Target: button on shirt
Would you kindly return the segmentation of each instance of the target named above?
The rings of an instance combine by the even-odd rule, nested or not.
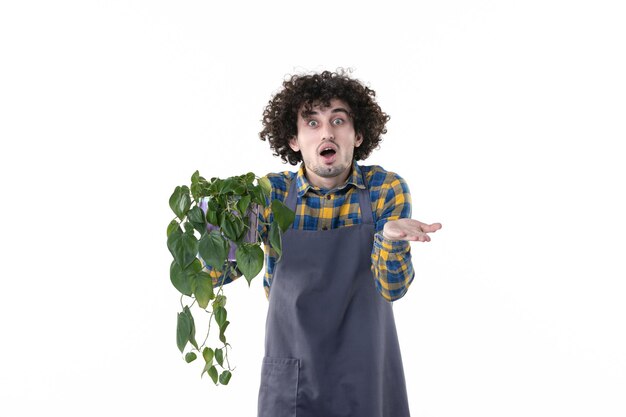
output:
[[[365,188],[363,176],[367,179],[376,232],[371,257],[374,283],[379,293],[388,301],[397,300],[405,294],[414,277],[409,241],[393,241],[383,238],[382,233],[384,225],[387,221],[411,217],[411,198],[407,184],[401,177],[378,166],[359,166],[354,160],[351,174],[343,185],[331,190],[322,189],[311,184],[306,178],[304,163],[297,172],[270,173],[267,176],[272,186],[271,200],[276,199],[285,202],[291,181],[297,181],[298,203],[293,228],[301,230],[326,230],[350,226],[361,223],[358,188]],[[278,255],[269,243],[267,222],[274,221],[269,202],[259,215],[259,233],[265,245],[266,267],[264,278],[265,293],[269,298],[274,269]],[[205,270],[211,274],[217,286],[220,282],[229,283],[241,275],[222,277],[220,272],[212,270],[202,261]]]

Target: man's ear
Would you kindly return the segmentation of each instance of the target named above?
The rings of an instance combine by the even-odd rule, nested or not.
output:
[[[363,140],[363,135],[359,133],[359,134],[356,135],[355,146],[355,147],[359,147],[362,144]]]
[[[297,141],[297,137],[295,136],[294,136],[289,140],[289,145],[294,152],[296,152],[300,151],[300,148]]]

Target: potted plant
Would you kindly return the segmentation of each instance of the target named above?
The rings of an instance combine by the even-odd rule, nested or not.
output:
[[[170,281],[181,294],[181,311],[177,316],[176,342],[187,363],[194,362],[200,355],[204,361],[201,376],[206,372],[215,384],[228,384],[233,371],[228,361],[228,350],[230,346],[226,338],[225,331],[230,323],[227,319],[226,300],[223,289],[224,279],[213,280],[217,272],[223,277],[243,275],[248,283],[261,272],[264,261],[261,238],[257,232],[259,208],[268,205],[271,194],[271,186],[267,178],[259,178],[253,172],[224,179],[212,178],[209,182],[196,171],[192,176],[190,185],[177,186],[169,199],[169,205],[176,216],[167,226],[167,246],[174,259],[170,267]],[[268,242],[281,256],[281,233],[288,230],[296,215],[279,200],[272,200],[271,205],[273,221],[268,224]],[[209,315],[205,338],[202,344],[198,344],[196,337],[196,321],[191,311],[196,304],[194,311]],[[213,348],[206,345],[213,321],[218,326],[220,346]],[[200,259],[207,265],[205,269]],[[215,271],[212,277],[210,271]]]

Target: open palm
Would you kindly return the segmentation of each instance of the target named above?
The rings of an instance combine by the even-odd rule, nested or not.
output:
[[[442,227],[441,223],[428,224],[412,219],[400,219],[387,222],[384,226],[383,233],[384,237],[390,240],[402,240],[426,242],[431,240],[428,234],[435,232]]]

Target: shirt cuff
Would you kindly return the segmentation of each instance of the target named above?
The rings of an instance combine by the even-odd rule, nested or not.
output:
[[[407,240],[391,240],[387,239],[383,236],[382,232],[376,232],[374,239],[374,244],[377,249],[385,251],[389,253],[397,253],[406,252],[410,244]]]

